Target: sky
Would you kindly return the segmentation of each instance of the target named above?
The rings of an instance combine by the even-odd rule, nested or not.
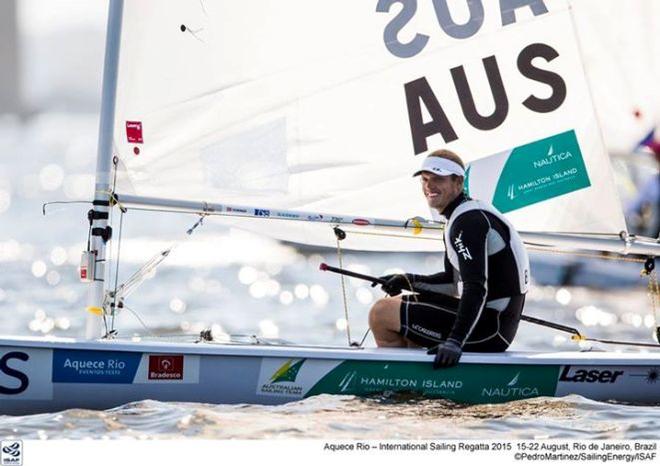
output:
[[[29,35],[43,35],[67,29],[94,28],[102,30],[105,26],[108,2],[96,0],[59,0],[55,1],[33,0],[19,0],[18,18],[21,31]]]

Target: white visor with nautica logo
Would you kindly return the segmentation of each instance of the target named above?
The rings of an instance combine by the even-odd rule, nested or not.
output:
[[[427,156],[422,165],[422,167],[412,176],[417,176],[426,171],[440,176],[457,175],[463,177],[465,176],[465,170],[457,163],[441,157],[433,156]]]

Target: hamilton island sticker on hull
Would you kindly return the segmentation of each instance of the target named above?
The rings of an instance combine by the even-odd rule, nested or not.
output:
[[[466,403],[497,403],[540,396],[554,396],[557,385],[558,366],[485,365],[471,364],[443,370],[433,370],[430,363],[345,361],[320,380],[306,395],[311,396],[324,393],[355,395],[359,396],[390,391],[397,392],[410,392],[433,398],[443,398]]]
[[[580,147],[574,129],[555,135],[474,162],[470,165],[468,175],[465,182],[467,191],[476,197],[486,198],[484,189],[492,192],[492,204],[503,213],[512,211],[585,188],[591,185]],[[492,187],[499,172],[493,192]]]

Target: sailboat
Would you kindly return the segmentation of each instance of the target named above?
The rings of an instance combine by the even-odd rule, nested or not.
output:
[[[534,397],[579,394],[593,399],[638,403],[660,403],[657,381],[660,370],[660,353],[582,352],[508,352],[500,354],[466,353],[456,368],[434,371],[424,350],[313,346],[277,341],[216,340],[208,331],[187,342],[126,339],[109,323],[147,271],[168,258],[166,250],[121,286],[110,287],[109,250],[122,236],[116,217],[151,210],[197,215],[292,242],[362,250],[440,251],[444,224],[427,206],[411,176],[427,151],[448,146],[471,163],[465,185],[469,195],[492,203],[514,223],[529,246],[643,255],[650,273],[659,248],[657,241],[628,235],[583,69],[570,6],[565,0],[469,2],[459,10],[445,2],[338,0],[331,6],[308,0],[234,2],[176,1],[166,6],[155,0],[110,0],[95,195],[89,217],[89,245],[81,260],[81,278],[89,287],[86,339],[0,336],[0,414],[24,414],[74,408],[102,409],[137,400],[278,404],[320,394],[362,395],[402,391],[468,403],[495,403]]]

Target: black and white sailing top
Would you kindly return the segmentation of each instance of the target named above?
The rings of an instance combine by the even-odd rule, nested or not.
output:
[[[511,297],[525,294],[528,290],[530,274],[529,259],[521,238],[515,229],[502,214],[493,207],[484,202],[471,199],[461,193],[441,214],[447,218],[444,237],[446,251],[445,258],[445,271],[429,276],[415,276],[415,290],[460,295],[460,302],[455,323],[447,338],[464,344],[486,307],[496,311],[505,310]]]

